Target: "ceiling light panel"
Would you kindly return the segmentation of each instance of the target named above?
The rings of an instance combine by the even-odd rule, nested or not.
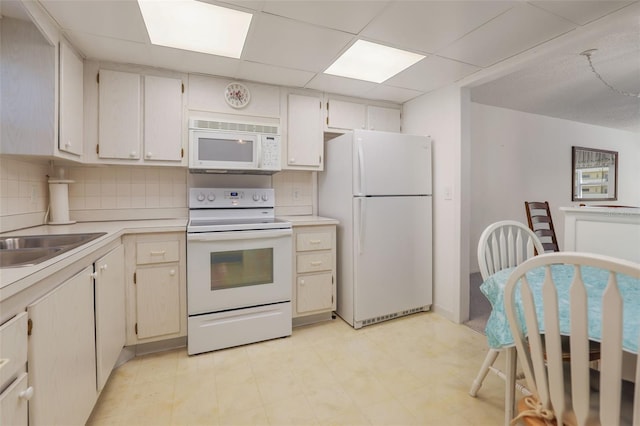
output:
[[[338,76],[374,82],[381,83],[405,69],[425,58],[425,56],[358,39],[354,44],[337,59],[330,67],[325,70],[325,73]]]
[[[152,44],[233,58],[240,58],[252,18],[252,14],[217,6],[194,0],[161,1],[153,0],[137,0]]]

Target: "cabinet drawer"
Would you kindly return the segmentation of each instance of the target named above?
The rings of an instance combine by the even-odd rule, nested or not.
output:
[[[296,247],[297,251],[305,251],[326,249],[330,249],[332,246],[332,234],[329,232],[318,232],[316,233],[303,233],[297,234]]]
[[[138,242],[136,246],[136,259],[138,265],[145,264],[161,263],[170,262],[174,262],[179,260],[179,241],[157,241],[155,242]]]
[[[316,272],[316,271],[331,270],[333,265],[332,264],[332,252],[327,252],[323,253],[297,254],[296,269],[297,273]]]
[[[0,326],[0,387],[7,383],[11,379],[15,376],[17,372],[24,368],[27,361],[27,313],[23,312],[7,322]]]
[[[23,426],[28,426],[28,396],[21,397],[21,393],[27,391],[28,379],[28,375],[24,373],[13,382],[0,396],[0,425]]]

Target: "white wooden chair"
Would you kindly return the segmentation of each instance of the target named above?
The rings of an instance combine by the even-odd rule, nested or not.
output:
[[[534,395],[522,399],[518,406],[525,424],[546,424],[542,419],[553,422],[552,416],[557,423],[576,425],[596,424],[601,425],[640,424],[640,392],[634,392],[632,383],[622,381],[623,327],[623,300],[619,291],[617,274],[623,274],[640,280],[640,264],[600,255],[573,252],[569,253],[550,253],[534,257],[517,267],[508,279],[505,289],[505,304],[507,317],[515,340],[518,358],[523,370],[528,388]],[[589,343],[587,313],[587,293],[583,279],[586,273],[580,266],[590,266],[609,271],[606,286],[601,296],[602,320],[600,371],[590,370]],[[559,320],[557,286],[551,273],[552,264],[567,264],[573,272],[572,284],[568,288],[569,306],[570,364],[563,361]],[[539,321],[534,298],[525,274],[538,267],[544,267],[544,279],[538,303],[543,303],[544,337],[539,333]],[[520,281],[521,314],[517,314],[516,285]],[[640,382],[640,362],[636,361],[635,383]],[[523,324],[528,332],[526,336],[523,332]],[[591,284],[596,282],[586,278]]]
[[[538,253],[544,253],[544,247],[536,235],[526,225],[516,221],[507,220],[494,223],[488,226],[480,236],[477,253],[480,270],[483,281],[487,280],[493,274],[503,269],[515,267]],[[514,387],[508,383],[515,383],[515,358],[512,351],[508,353],[506,373],[493,366],[501,351],[490,348],[469,392],[471,396],[476,397],[479,390],[489,371],[493,372],[499,377],[507,381],[505,388],[505,424],[508,424],[512,416],[515,403],[515,396]]]

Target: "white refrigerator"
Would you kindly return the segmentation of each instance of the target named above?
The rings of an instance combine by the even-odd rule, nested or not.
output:
[[[429,309],[432,303],[432,198],[431,143],[429,137],[365,130],[355,130],[325,142],[325,170],[318,175],[318,214],[340,220],[337,235],[337,314],[355,328]]]

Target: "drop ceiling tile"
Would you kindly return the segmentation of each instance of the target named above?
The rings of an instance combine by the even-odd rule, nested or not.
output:
[[[369,82],[324,74],[317,74],[306,86],[306,88],[348,96],[359,97],[365,97],[365,94],[375,88],[378,84]]]
[[[41,3],[50,14],[64,30],[84,33],[138,42],[149,42],[148,36],[137,1],[120,1],[98,0],[89,1],[73,0],[42,0]]]
[[[552,39],[575,28],[575,24],[538,8],[525,4],[521,4],[511,9],[488,23],[466,35],[466,36],[438,52],[439,56],[446,57],[482,67],[487,67]]]
[[[425,93],[424,92],[416,90],[388,86],[384,84],[380,84],[368,91],[364,97],[368,99],[381,100],[393,102],[400,104],[404,103]]]
[[[258,12],[254,17],[242,56],[244,60],[295,69],[316,72],[322,71],[331,64],[353,39],[352,35],[339,31],[326,29],[292,20]]]
[[[463,36],[467,33],[514,6],[517,2],[507,1],[402,1],[391,4],[381,15],[376,18],[362,31],[361,35],[370,39],[383,42],[394,47],[422,52],[431,53],[447,45]]]
[[[340,0],[328,1],[324,0],[302,1],[292,1],[268,1],[265,5],[264,11],[273,14],[313,24],[327,28],[335,29],[355,34],[359,33],[370,21],[384,9],[389,2],[385,1]]]
[[[258,11],[262,11],[266,2],[265,0],[223,0],[219,2],[212,0],[199,0],[209,3],[225,7],[225,3],[234,6]]]
[[[404,71],[384,82],[386,85],[410,89],[414,89],[426,92],[445,86],[463,78],[481,69],[475,66],[445,58],[431,55]]]
[[[316,75],[313,72],[303,71],[280,67],[252,62],[244,61],[240,64],[239,75],[240,79],[248,80],[270,84],[294,87],[303,87]]]
[[[91,59],[116,62],[138,64],[144,64],[151,61],[149,44],[94,35],[80,32],[67,31],[63,32],[70,41],[86,58]]]
[[[241,60],[237,59],[188,51],[184,50],[152,45],[150,48],[155,66],[183,72],[190,72],[237,78],[239,73]]]
[[[632,3],[631,1],[563,1],[554,0],[550,1],[531,1],[530,4],[540,8],[578,24],[583,25],[588,23]]]

